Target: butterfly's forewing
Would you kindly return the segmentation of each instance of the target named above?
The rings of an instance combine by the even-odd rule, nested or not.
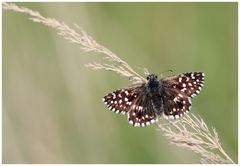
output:
[[[140,92],[143,85],[144,84],[138,84],[131,87],[114,91],[115,92],[110,93],[104,97],[103,98],[103,102],[107,105],[110,110],[116,113],[118,113],[125,114],[129,112],[130,108],[137,97],[138,97],[139,93]]]
[[[199,94],[204,84],[204,73],[200,72],[193,72],[191,73],[184,73],[174,76],[166,77],[160,80],[165,87],[169,89],[170,88],[172,88],[176,90],[177,92],[189,97],[193,97]]]
[[[160,82],[164,90],[163,99],[164,114],[166,118],[174,118],[176,119],[182,116],[191,109],[191,97],[198,95],[200,91],[204,84],[204,73],[199,72],[196,72],[192,73],[185,73],[174,76],[164,78],[160,80]]]

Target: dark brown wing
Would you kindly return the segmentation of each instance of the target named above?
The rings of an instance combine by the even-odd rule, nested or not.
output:
[[[158,120],[157,117],[157,116],[154,111],[153,106],[151,102],[150,97],[145,91],[138,96],[131,107],[130,111],[129,112],[128,117],[129,123],[133,125],[133,126],[140,127],[144,127],[156,122]]]
[[[107,105],[110,110],[116,113],[128,114],[128,120],[131,125],[138,127],[142,127],[147,126],[157,121],[157,117],[153,110],[151,101],[148,96],[146,90],[146,84],[138,84],[140,85],[135,85],[131,87],[123,89],[118,90],[112,93],[110,93],[103,98],[103,102]]]
[[[102,98],[103,101],[107,106],[110,110],[116,113],[118,113],[125,114],[129,112],[134,100],[135,100],[141,91],[141,90],[144,85],[145,84],[137,84],[130,87],[114,91],[115,92],[110,93]]]
[[[200,72],[194,72],[192,73],[185,73],[174,76],[164,78],[160,80],[160,84],[162,85],[163,91],[163,102],[164,112],[165,118],[172,118],[176,119],[182,116],[191,109],[191,98],[197,95],[198,95],[204,84],[204,73]]]
[[[167,88],[172,88],[176,90],[177,92],[189,97],[193,97],[199,94],[199,93],[204,85],[204,73],[200,72],[193,72],[191,73],[184,73],[174,76],[166,77],[160,80],[161,84]]]

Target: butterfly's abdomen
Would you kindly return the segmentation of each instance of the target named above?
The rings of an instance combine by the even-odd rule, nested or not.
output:
[[[151,100],[153,107],[154,110],[157,115],[161,115],[162,113],[163,107],[163,103],[162,96],[160,96],[159,92],[157,95],[157,93],[154,95],[152,95]]]

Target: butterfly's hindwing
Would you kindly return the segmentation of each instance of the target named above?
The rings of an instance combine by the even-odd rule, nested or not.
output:
[[[130,124],[137,127],[144,127],[149,125],[157,121],[157,117],[154,111],[153,106],[151,102],[152,101],[148,99],[150,98],[144,94],[140,94],[138,98],[134,101],[133,105],[132,105],[128,114],[128,119]]]
[[[189,97],[184,96],[180,94],[175,94],[175,97],[171,99],[172,98],[164,97],[163,100],[164,106],[163,112],[164,118],[169,119],[178,119],[178,118],[183,116],[186,113],[190,111],[191,107],[191,98]]]

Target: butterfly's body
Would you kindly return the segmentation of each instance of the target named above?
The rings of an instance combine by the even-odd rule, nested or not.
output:
[[[199,93],[204,82],[204,73],[198,72],[200,73],[194,72],[196,73],[189,73],[181,74],[174,76],[163,78],[158,80],[156,75],[152,74],[147,77],[147,82],[133,85],[133,86],[123,89],[121,89],[109,94],[102,99],[108,105],[109,109],[117,113],[127,114],[128,116],[129,123],[135,126],[146,126],[157,121],[157,117],[162,115],[166,118],[176,119],[182,116],[191,109],[191,97],[193,97]]]

